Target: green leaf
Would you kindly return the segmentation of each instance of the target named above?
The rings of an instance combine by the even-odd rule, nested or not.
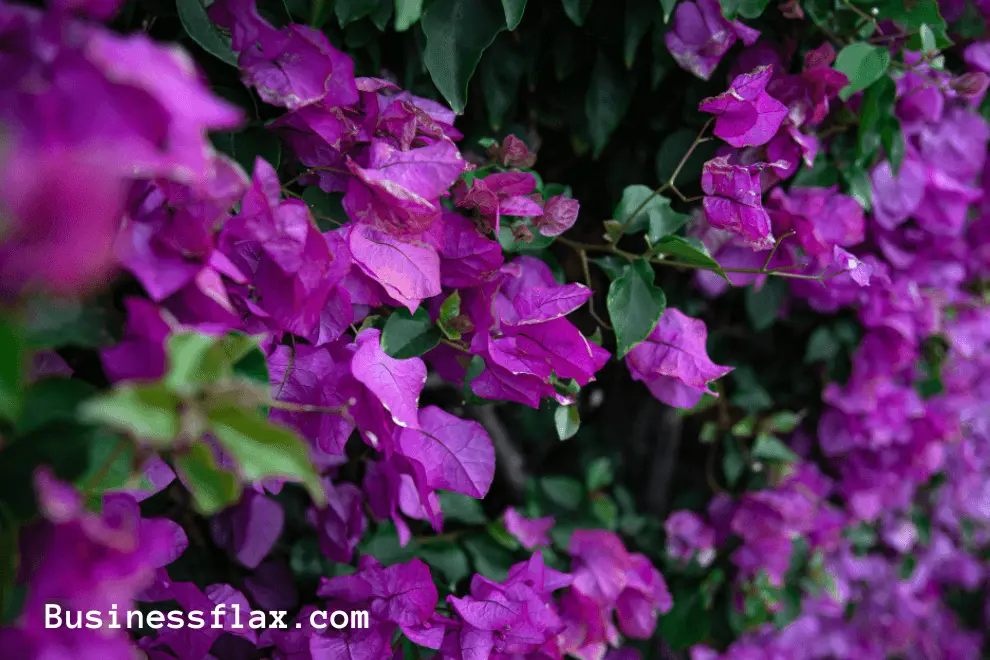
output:
[[[106,393],[85,402],[79,408],[79,417],[84,422],[103,425],[132,434],[135,438],[150,441],[157,446],[167,447],[176,439],[180,429],[180,398],[160,383],[137,385],[133,384],[119,385]]]
[[[864,91],[860,112],[860,120],[857,136],[857,161],[867,168],[876,156],[883,141],[884,130],[892,126],[899,134],[899,123],[894,114],[896,99],[896,85],[891,78],[884,76]],[[903,156],[903,143],[901,148]]]
[[[107,318],[104,310],[92,301],[84,301],[72,298],[37,297],[30,300],[27,307],[24,329],[27,345],[35,349],[51,349],[69,346],[84,348],[97,348],[114,344],[114,339],[107,330]]]
[[[528,62],[514,36],[508,33],[501,33],[483,56],[479,69],[479,76],[489,124],[493,130],[499,130],[516,103],[520,84],[528,68]]]
[[[620,257],[612,255],[607,255],[602,257],[590,259],[591,262],[599,266],[611,280],[615,280],[622,275],[628,266],[628,262]]]
[[[606,457],[599,457],[592,462],[587,469],[586,478],[586,486],[590,492],[596,492],[611,485],[614,478],[614,471],[611,460]]]
[[[441,574],[451,587],[461,580],[469,576],[471,572],[467,556],[462,548],[449,541],[443,540],[435,541],[431,540],[424,543],[416,549],[417,556],[427,563],[430,567]]]
[[[303,189],[302,198],[310,208],[319,229],[324,232],[332,230],[343,224],[340,218],[345,218],[346,214],[341,203],[342,196],[338,193],[334,194],[324,192],[317,186],[309,186]]]
[[[174,457],[175,468],[183,483],[191,491],[197,510],[204,515],[212,515],[235,503],[240,496],[241,488],[235,476],[217,466],[210,448],[202,443],[193,443],[188,452]]]
[[[334,8],[339,24],[342,28],[362,18],[369,16],[379,8],[379,0],[334,0]]]
[[[561,441],[566,440],[572,437],[578,432],[580,425],[580,417],[576,406],[572,405],[570,406],[559,406],[556,410],[554,415],[555,425],[558,436]]]
[[[234,159],[249,175],[253,173],[257,158],[261,157],[277,170],[280,165],[281,149],[281,144],[277,136],[272,132],[261,126],[249,126],[242,131],[234,133],[219,133],[211,136],[216,148]]]
[[[210,411],[208,416],[211,430],[221,445],[240,467],[244,478],[249,481],[255,481],[267,477],[284,478],[301,482],[307,489],[314,500],[319,504],[325,503],[325,497],[317,474],[310,459],[307,445],[289,429],[275,425],[256,411],[229,407],[220,407]]]
[[[728,435],[724,439],[723,472],[729,486],[735,486],[742,475],[745,468],[745,460],[737,445],[736,441]]]
[[[752,457],[769,461],[790,463],[797,461],[799,457],[780,440],[776,437],[772,435],[764,433],[759,433],[757,437],[751,452]]]
[[[407,30],[420,20],[423,8],[423,0],[395,0],[395,30],[398,32],[403,32]]]
[[[890,61],[890,55],[888,49],[877,46],[872,46],[866,43],[858,42],[844,47],[838,54],[833,68],[847,75],[849,82],[839,93],[841,100],[847,100],[857,92],[865,89],[881,78],[887,71]]]
[[[647,338],[658,323],[666,308],[666,298],[663,290],[654,285],[655,272],[650,264],[644,259],[636,259],[620,277],[612,282],[609,288],[606,302],[610,318],[615,330],[617,345],[617,359],[622,359],[632,349]]]
[[[826,327],[820,327],[815,329],[809,339],[806,349],[804,360],[805,365],[820,361],[830,361],[839,354],[841,346],[837,339],[833,336],[831,330]]]
[[[176,0],[176,7],[179,19],[184,29],[190,38],[204,50],[222,61],[234,67],[238,66],[237,57],[232,50],[230,37],[223,34],[208,16],[206,9],[200,0]]]
[[[441,330],[446,337],[451,340],[456,341],[460,339],[462,334],[461,332],[451,327],[452,321],[461,315],[460,305],[461,301],[459,291],[455,291],[442,303],[439,314],[438,323]]]
[[[492,520],[486,526],[486,530],[491,538],[503,547],[509,550],[518,550],[521,546],[518,540],[507,531],[502,521],[496,520]]]
[[[373,556],[385,566],[408,561],[414,557],[416,548],[411,543],[404,546],[400,545],[398,536],[393,523],[389,521],[378,525],[372,533],[365,536],[359,547],[359,554]]]
[[[753,287],[746,288],[745,307],[750,323],[755,330],[762,331],[772,326],[778,318],[788,289],[782,280],[770,277],[758,291]]]
[[[872,207],[872,189],[870,180],[867,172],[865,168],[854,165],[841,169],[841,174],[847,185],[847,193],[856,200],[866,212],[870,212]]]
[[[635,79],[613,63],[605,53],[600,51],[592,70],[585,100],[585,110],[588,121],[588,128],[595,158],[599,157],[607,144],[611,135],[618,126],[628,109],[635,86]]]
[[[503,9],[508,30],[512,31],[516,29],[522,20],[526,6],[528,0],[502,0]]]
[[[769,0],[720,0],[725,18],[732,20],[740,16],[749,19],[755,19],[760,17],[764,12],[768,4]]]
[[[619,514],[618,507],[614,499],[606,495],[601,494],[592,499],[591,506],[592,514],[604,525],[606,529],[613,531],[617,529],[619,520]]]
[[[464,546],[474,565],[475,570],[486,578],[496,581],[503,581],[508,576],[508,570],[514,562],[512,553],[507,549],[499,544],[487,533],[470,535],[464,538]]]
[[[699,266],[712,271],[727,279],[727,275],[723,272],[721,266],[711,256],[706,246],[698,239],[691,237],[667,236],[653,244],[651,253],[655,255],[672,255],[687,263]]]
[[[49,424],[61,421],[71,422],[76,419],[79,405],[95,393],[96,388],[82,380],[63,378],[45,378],[34,383],[25,391],[22,409],[17,427],[18,433],[25,434],[33,432]]]
[[[735,386],[735,390],[731,399],[732,403],[748,413],[755,413],[764,411],[773,407],[773,400],[757,378],[753,369],[748,366],[738,366],[729,374]]]
[[[21,328],[7,319],[0,318],[0,344],[3,348],[0,352],[0,418],[14,419],[18,416],[22,403],[22,386],[25,376],[26,369],[25,362],[25,340]]]
[[[881,131],[881,141],[888,158],[891,162],[892,170],[895,175],[899,172],[905,153],[905,142],[899,120],[891,113]]]
[[[651,26],[655,15],[656,0],[627,0],[624,19],[624,60],[627,68],[632,68],[639,45]]]
[[[446,491],[439,491],[439,498],[445,520],[457,521],[469,525],[478,525],[485,524],[487,520],[480,501],[462,494]]]
[[[578,26],[583,26],[588,13],[593,3],[593,0],[562,0],[563,7],[566,15]]]
[[[84,440],[88,459],[87,469],[72,482],[85,492],[87,506],[95,510],[101,506],[105,491],[127,487],[134,477],[133,471],[136,451],[134,443],[128,439],[100,428]]]
[[[7,610],[7,604],[12,598],[16,586],[19,570],[20,559],[18,538],[19,534],[19,526],[15,518],[4,504],[0,501],[0,623],[5,624],[9,623],[4,615]]]
[[[672,609],[660,617],[658,624],[659,633],[672,650],[682,650],[701,642],[708,636],[709,624],[712,617],[704,608],[704,595],[696,588],[674,593]]]
[[[422,355],[433,348],[439,343],[441,336],[441,331],[431,320],[425,306],[420,306],[415,314],[411,314],[404,308],[398,308],[387,319],[381,337],[382,350],[391,357],[398,359],[408,359]]]
[[[506,27],[504,14],[495,3],[485,0],[433,0],[424,12],[421,20],[426,39],[424,61],[435,85],[457,115],[463,113],[466,104],[468,83],[479,63],[483,52],[491,45],[498,33]]]
[[[270,384],[269,373],[267,362],[264,352],[260,348],[256,347],[250,350],[247,355],[243,357],[233,365],[233,370],[235,374],[242,376],[247,379],[263,385],[267,388]]]
[[[219,337],[193,332],[188,332],[169,336],[166,345],[169,367],[164,380],[165,385],[173,391],[185,394],[195,393],[207,384],[219,382],[232,377],[234,373],[234,365],[244,359],[253,351],[257,351],[260,338],[234,333]],[[249,365],[244,365],[242,371],[249,369]]]
[[[625,233],[636,233],[646,230],[650,225],[651,213],[658,212],[670,205],[670,200],[656,193],[653,189],[641,184],[634,184],[624,188],[622,196],[613,213],[614,220],[621,226],[627,223]]]
[[[575,510],[579,508],[584,498],[585,493],[581,483],[575,479],[569,477],[549,476],[540,479],[540,487],[548,499],[557,506],[566,510]]]
[[[667,202],[659,208],[650,212],[649,227],[647,234],[647,238],[650,245],[654,245],[662,239],[673,234],[686,224],[690,217],[689,215],[679,213],[671,209],[669,198],[660,198]]]
[[[667,23],[673,13],[675,7],[677,3],[677,0],[660,0],[663,11],[664,22]]]

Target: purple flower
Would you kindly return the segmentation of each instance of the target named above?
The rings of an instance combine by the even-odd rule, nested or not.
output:
[[[482,498],[486,495],[494,477],[495,457],[492,441],[485,430],[478,422],[463,420],[434,406],[428,406],[419,411],[419,425],[415,428],[403,428],[398,435],[397,451],[406,457],[420,462],[426,469],[426,484],[429,488],[453,491],[477,498]]]
[[[554,518],[551,516],[533,519],[527,518],[518,513],[514,507],[507,507],[504,513],[504,523],[507,531],[520,542],[525,549],[532,550],[540,546],[550,546],[550,540],[548,533],[554,524]]]
[[[536,185],[536,179],[532,174],[521,172],[492,173],[483,178],[473,178],[469,186],[462,179],[455,189],[454,198],[458,207],[476,210],[484,233],[494,229],[496,236],[500,229],[500,219],[502,215],[525,217],[540,216],[543,212],[543,207],[528,196],[533,195]]]
[[[577,200],[558,195],[550,198],[544,204],[541,216],[537,218],[534,222],[540,233],[545,236],[559,236],[572,227],[576,221],[578,216],[580,205]]]
[[[824,264],[832,260],[833,249],[837,246],[848,247],[860,244],[865,239],[865,223],[862,208],[853,198],[839,193],[837,187],[824,188],[791,187],[786,193],[780,188],[774,188],[768,199],[767,210],[773,222],[774,230],[778,235],[793,231],[802,248],[807,255]]]
[[[217,545],[232,553],[240,563],[249,568],[256,568],[269,553],[281,534],[284,521],[284,513],[281,505],[275,501],[253,491],[246,489],[241,502],[215,516],[211,522],[212,536]]]
[[[702,100],[698,110],[716,115],[714,134],[735,147],[758,146],[765,144],[776,134],[787,114],[787,108],[781,103],[766,92],[767,85],[770,81],[773,71],[771,66],[762,66],[749,73],[738,76],[734,79],[729,89],[718,96]]]
[[[707,81],[723,56],[739,38],[747,45],[755,43],[759,36],[759,32],[743,25],[737,21],[729,22],[723,17],[721,7],[718,0],[697,0],[693,2],[683,2],[678,5],[674,13],[672,29],[668,31],[665,37],[666,45],[678,66]]]
[[[690,511],[680,510],[671,514],[663,525],[667,535],[667,552],[671,557],[679,560],[688,561],[697,555],[699,563],[703,566],[709,565],[714,558],[714,532],[700,516]]]
[[[705,163],[702,175],[702,188],[705,194],[703,205],[708,220],[714,227],[728,231],[738,236],[755,250],[771,249],[774,243],[769,217],[762,206],[760,185],[758,173],[767,167],[776,167],[776,164],[759,163],[747,166],[731,164],[728,156],[719,156]]]
[[[625,358],[626,363],[634,380],[644,382],[656,398],[674,407],[691,408],[697,404],[704,393],[715,395],[708,387],[708,383],[729,373],[733,368],[715,365],[708,357],[706,349],[707,330],[703,321],[686,316],[678,310],[668,307],[658,324],[644,342],[633,348]]]

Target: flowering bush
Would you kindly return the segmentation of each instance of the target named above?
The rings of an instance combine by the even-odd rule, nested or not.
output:
[[[297,660],[430,658],[439,660],[985,658],[990,514],[990,200],[987,4],[981,0],[786,0],[660,0],[528,2],[524,0],[175,0],[53,0],[42,6],[0,0],[0,654],[21,660]],[[83,625],[79,612],[190,613],[221,605],[289,614],[284,626],[243,626],[228,614],[206,627]],[[311,615],[318,610],[368,613],[366,628],[317,628]],[[64,627],[47,626],[51,604],[65,612]]]

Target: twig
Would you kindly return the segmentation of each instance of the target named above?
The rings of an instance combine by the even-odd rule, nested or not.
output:
[[[604,330],[613,331],[613,327],[602,319],[596,312],[594,304],[594,288],[592,284],[589,265],[586,251],[582,250],[577,250],[579,256],[584,276],[587,287],[591,290],[591,294],[588,299],[588,308],[591,316]]]
[[[638,216],[654,198],[666,190],[672,188],[677,191],[674,185],[677,177],[698,145],[711,139],[703,137],[708,128],[714,120],[715,117],[708,119],[691,145],[688,149],[667,181],[657,188],[641,202],[629,216],[625,219],[613,238],[610,242],[615,243],[623,236],[634,218]],[[684,197],[678,193],[682,198]]]
[[[794,230],[786,233],[779,237],[775,243],[762,267],[765,271],[769,265],[776,253],[782,242],[787,238],[795,234]]]

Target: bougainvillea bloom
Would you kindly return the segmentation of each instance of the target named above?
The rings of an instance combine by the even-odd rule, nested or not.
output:
[[[697,404],[704,393],[714,394],[707,384],[733,371],[731,367],[725,367],[714,364],[708,357],[706,348],[707,330],[703,321],[689,317],[674,308],[667,308],[657,325],[645,341],[632,349],[625,359],[634,380],[644,382],[656,398],[675,407],[690,408]]]
[[[728,156],[719,156],[705,163],[702,175],[702,188],[705,193],[703,205],[708,221],[712,226],[735,234],[754,249],[769,249],[774,243],[769,216],[762,206],[759,174],[764,168],[776,166],[763,163],[748,166],[731,164]]]
[[[665,38],[667,47],[675,60],[682,68],[693,73],[701,79],[708,80],[726,52],[740,39],[747,45],[752,45],[759,37],[759,32],[736,21],[730,22],[723,17],[722,10],[718,0],[699,0],[692,2],[683,2],[678,5],[674,13],[672,29],[667,32]]]
[[[765,144],[776,134],[787,114],[787,108],[765,91],[773,73],[772,66],[765,66],[743,75],[737,76],[727,91],[701,102],[698,110],[716,115],[714,134],[735,147],[758,146]]]

